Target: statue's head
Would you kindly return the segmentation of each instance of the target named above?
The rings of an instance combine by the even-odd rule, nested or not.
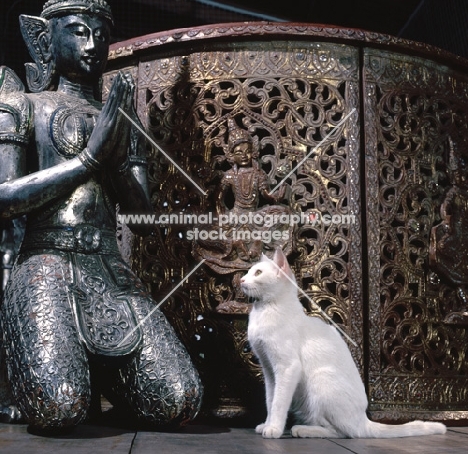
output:
[[[36,92],[52,88],[56,83],[59,76],[63,76],[73,82],[96,85],[101,76],[107,61],[110,39],[110,29],[113,23],[112,13],[107,3],[103,0],[49,0],[44,6],[43,11],[40,17],[21,15],[20,20],[22,33],[35,64],[26,64],[28,83],[31,90]]]
[[[226,153],[227,160],[231,164],[235,164],[239,166],[251,165],[252,159],[258,159],[258,138],[253,138],[247,130],[239,128],[233,119],[229,117],[228,122],[228,141]]]
[[[252,144],[252,138],[248,131],[245,130],[238,127],[233,119],[229,117],[228,122],[228,148],[231,153],[237,144],[244,143],[248,143]]]

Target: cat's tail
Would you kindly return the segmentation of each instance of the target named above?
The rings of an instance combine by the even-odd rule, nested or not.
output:
[[[363,438],[393,438],[425,435],[438,434],[446,434],[446,427],[444,424],[436,422],[425,422],[417,420],[405,424],[395,425],[388,425],[368,420],[364,432],[366,433],[359,436]]]

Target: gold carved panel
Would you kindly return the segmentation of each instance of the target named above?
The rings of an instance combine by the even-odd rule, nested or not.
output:
[[[314,316],[324,316],[338,324],[353,342],[350,346],[359,368],[363,372],[362,254],[359,145],[359,57],[355,48],[338,44],[302,42],[253,42],[211,45],[209,50],[199,50],[140,61],[137,72],[138,90],[138,111],[150,135],[207,194],[203,195],[167,158],[155,149],[151,150],[149,170],[150,189],[155,212],[159,214],[192,214],[215,213],[216,192],[220,177],[229,167],[224,158],[228,120],[232,119],[259,139],[259,165],[267,174],[272,186],[285,179],[287,203],[294,213],[312,212],[335,219],[334,223],[296,223],[291,228],[290,258],[300,285],[315,304],[303,297],[304,307]],[[246,337],[246,316],[222,315],[215,311],[220,303],[233,297],[232,274],[223,274],[205,265],[162,306],[191,353],[205,380],[208,406],[213,408],[223,401],[225,407],[247,404],[254,398],[246,389],[261,384],[261,372],[250,351]],[[193,253],[194,243],[188,240],[188,232],[193,226],[171,224],[155,228],[155,236],[142,239],[137,245],[133,255],[134,265],[158,301],[169,293],[197,263]],[[112,77],[112,71],[106,79],[107,87]]]
[[[286,189],[283,203],[294,213],[322,219],[327,215],[342,222],[299,222],[291,226],[285,247],[298,281],[308,296],[301,299],[308,314],[333,321],[343,331],[367,388],[373,419],[400,421],[417,418],[451,420],[468,419],[467,389],[468,249],[468,180],[464,177],[467,159],[468,62],[435,48],[389,36],[310,24],[281,24],[251,23],[209,26],[161,33],[114,45],[111,51],[111,68],[104,81],[105,95],[116,70],[131,71],[137,83],[137,111],[148,133],[171,159],[150,145],[149,150],[149,180],[155,215],[216,214],[216,202],[221,180],[231,167],[225,155],[230,122],[249,133],[258,142],[258,168],[267,174],[271,186],[281,183]],[[218,416],[245,416],[263,405],[262,373],[250,350],[246,336],[247,314],[219,312],[221,304],[238,298],[238,274],[205,262],[183,285],[176,287],[200,262],[197,243],[188,238],[193,225],[168,223],[156,225],[152,236],[134,241],[124,227],[121,232],[124,252],[146,284],[181,337],[201,373],[206,388],[205,410]]]
[[[364,80],[366,164],[367,233],[369,278],[369,386],[370,411],[375,418],[396,419],[426,418],[431,419],[459,419],[467,417],[468,404],[467,351],[468,343],[466,326],[444,323],[446,316],[460,306],[455,286],[443,281],[429,264],[429,253],[432,228],[440,222],[440,207],[450,186],[449,171],[450,139],[461,148],[468,137],[466,122],[468,106],[468,79],[445,66],[420,58],[376,50],[366,49],[364,60]]]

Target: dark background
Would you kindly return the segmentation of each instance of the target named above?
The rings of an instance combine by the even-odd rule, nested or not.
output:
[[[113,10],[116,23],[112,38],[114,42],[160,31],[218,23],[262,20],[329,24],[378,32],[418,41],[437,46],[468,59],[468,0],[285,0],[280,3],[270,0],[228,0],[107,0]],[[24,80],[24,63],[30,59],[19,30],[18,17],[21,13],[39,15],[45,0],[2,0],[0,6],[0,64],[10,66]]]

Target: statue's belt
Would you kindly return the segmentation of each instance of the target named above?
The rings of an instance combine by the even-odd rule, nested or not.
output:
[[[72,227],[49,228],[45,229],[28,230],[22,244],[22,251],[34,249],[56,249],[68,252],[73,252],[89,254],[94,253],[106,254],[118,252],[118,249],[115,231],[103,230],[89,224],[82,224]]]

